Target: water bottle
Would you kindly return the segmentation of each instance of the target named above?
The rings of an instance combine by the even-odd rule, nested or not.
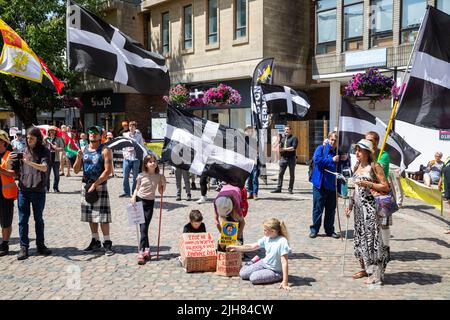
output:
[[[347,182],[342,182],[341,184],[341,188],[340,193],[343,198],[347,198],[348,196],[348,191]]]
[[[247,262],[246,265],[250,265],[255,263],[259,261],[260,259],[260,257],[256,255],[256,256],[251,259],[251,261]]]

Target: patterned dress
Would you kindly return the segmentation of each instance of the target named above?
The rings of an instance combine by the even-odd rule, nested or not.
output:
[[[388,256],[387,247],[383,245],[382,236],[380,230],[380,219],[377,214],[377,209],[374,197],[368,188],[362,187],[355,185],[354,203],[353,207],[354,213],[354,227],[355,231],[354,240],[354,253],[356,258],[364,262],[366,272],[377,282],[383,282],[385,269],[388,262]],[[362,174],[355,173],[352,178],[375,182],[369,171]]]

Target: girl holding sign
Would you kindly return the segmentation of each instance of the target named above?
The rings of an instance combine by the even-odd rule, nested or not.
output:
[[[232,251],[245,252],[258,250],[260,248],[266,249],[266,257],[253,264],[243,266],[240,272],[240,277],[244,280],[250,280],[254,284],[264,284],[282,281],[279,287],[287,290],[291,289],[288,284],[288,254],[291,250],[288,241],[288,233],[284,222],[274,218],[272,218],[265,221],[263,225],[264,231],[264,237],[260,238],[256,243],[239,246],[228,246],[227,250]]]
[[[150,260],[150,250],[148,232],[150,222],[152,218],[155,199],[155,194],[157,187],[160,194],[164,193],[166,186],[166,181],[165,176],[159,173],[158,161],[154,155],[147,155],[144,159],[142,169],[142,173],[139,174],[136,181],[136,188],[130,200],[133,205],[138,201],[143,201],[143,206],[145,219],[145,223],[140,225],[140,229],[141,237],[138,258],[138,264],[145,264],[145,260]]]

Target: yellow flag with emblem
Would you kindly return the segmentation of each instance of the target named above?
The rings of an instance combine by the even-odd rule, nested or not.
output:
[[[0,31],[3,37],[4,43],[3,49],[0,58],[0,73],[19,77],[36,82],[42,83],[44,74],[48,78],[50,78],[42,66],[38,57],[18,34],[1,19],[0,20]]]

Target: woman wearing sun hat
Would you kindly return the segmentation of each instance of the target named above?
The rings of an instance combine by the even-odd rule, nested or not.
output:
[[[0,168],[0,184],[1,189],[0,196],[0,223],[2,231],[2,242],[0,245],[0,256],[6,256],[9,252],[9,240],[11,235],[14,207],[14,200],[16,200],[18,196],[18,189],[14,179],[14,171],[10,169],[11,164],[9,160],[10,153],[7,149],[10,144],[10,141],[6,132],[0,129],[0,157],[1,161]]]
[[[387,246],[384,245],[381,233],[380,219],[377,214],[377,209],[373,193],[385,193],[389,192],[389,185],[385,177],[382,166],[374,161],[373,146],[371,141],[362,138],[355,146],[357,163],[355,165],[353,178],[355,182],[355,191],[353,196],[350,200],[350,204],[345,211],[348,217],[351,211],[354,210],[354,253],[356,258],[359,259],[362,270],[354,274],[352,278],[357,279],[369,276],[365,283],[368,284],[382,283],[386,266],[388,262],[388,255]]]

